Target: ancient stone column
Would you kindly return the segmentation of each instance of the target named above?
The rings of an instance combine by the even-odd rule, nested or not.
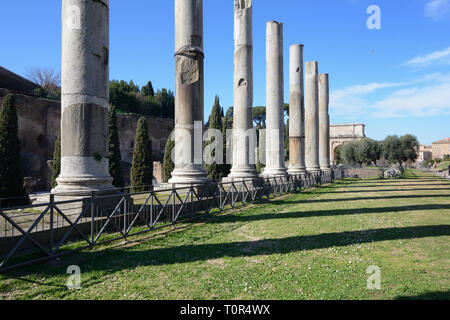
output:
[[[266,166],[262,175],[263,177],[286,176],[287,172],[285,165],[284,128],[284,90],[283,67],[283,24],[275,21],[269,21],[267,25],[266,54],[266,123],[267,127],[266,134]]]
[[[231,172],[226,180],[246,179],[258,177],[255,166],[256,160],[255,147],[256,149],[256,133],[253,129],[253,117],[252,113],[253,99],[253,47],[252,24],[252,0],[235,0],[234,23],[234,81],[233,136],[233,158]]]
[[[174,157],[175,168],[168,183],[184,185],[208,183],[203,162],[203,147],[202,149],[204,106],[204,75],[203,28],[203,0],[175,0],[175,132],[174,136],[175,140]]]
[[[74,195],[81,195],[112,188],[108,166],[107,149],[109,93],[109,0],[90,1],[84,0],[62,0],[62,92],[61,103],[62,107],[61,126],[61,172],[57,181],[58,185],[52,192]]]
[[[306,173],[305,158],[305,120],[304,97],[303,66],[303,44],[295,44],[290,47],[290,83],[289,90],[290,94],[289,111],[289,160],[290,160],[288,173],[292,175],[301,175]]]
[[[305,158],[307,171],[311,173],[320,173],[319,154],[319,103],[318,80],[318,64],[315,60],[314,62],[307,62],[305,66],[305,108],[306,120],[305,129],[306,133],[305,146]]]
[[[329,106],[329,74],[320,74],[319,77],[319,159],[320,169],[323,171],[331,171],[330,160],[330,129]]]

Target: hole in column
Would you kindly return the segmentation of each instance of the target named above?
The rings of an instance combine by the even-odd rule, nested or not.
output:
[[[102,57],[103,63],[106,67],[107,66],[109,62],[109,52],[108,48],[104,47],[103,48],[102,53]]]
[[[245,79],[240,79],[238,85],[238,87],[245,86],[247,85],[247,81],[246,83]]]
[[[300,67],[298,67],[296,71],[298,73],[300,71]]]

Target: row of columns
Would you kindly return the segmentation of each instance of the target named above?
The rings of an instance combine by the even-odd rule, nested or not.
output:
[[[62,75],[61,172],[55,192],[73,193],[78,195],[90,192],[112,189],[112,179],[108,172],[107,145],[108,126],[107,121],[109,98],[109,0],[62,0],[63,21],[62,26]],[[314,173],[330,169],[329,148],[328,75],[318,75],[318,62],[307,62],[305,69],[305,85],[303,85],[303,45],[290,46],[290,129],[289,133],[290,155],[289,171],[285,165],[284,124],[283,26],[282,22],[270,21],[267,25],[266,61],[267,65],[266,104],[266,167],[262,177],[285,176],[289,174],[302,174],[308,171]],[[203,163],[202,143],[196,143],[202,138],[194,135],[196,123],[203,124],[204,104],[203,0],[175,0],[175,166],[170,184],[200,184],[208,182]],[[234,108],[233,163],[229,179],[259,178],[250,155],[254,152],[248,136],[241,134],[252,129],[253,73],[252,0],[235,0],[234,29]]]

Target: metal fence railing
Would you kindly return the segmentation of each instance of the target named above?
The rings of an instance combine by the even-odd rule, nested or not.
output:
[[[44,203],[35,203],[31,205],[0,209],[0,272],[32,263],[56,258],[62,255],[108,242],[122,239],[172,225],[178,222],[195,218],[202,214],[212,214],[239,207],[251,203],[269,199],[288,193],[300,192],[302,188],[307,188],[333,182],[343,177],[341,169],[334,169],[330,172],[313,175],[293,176],[255,180],[243,180],[205,185],[194,185],[170,189],[131,193],[129,187],[108,195],[93,193],[89,196],[76,199],[60,200],[58,195],[49,195],[49,201]]]

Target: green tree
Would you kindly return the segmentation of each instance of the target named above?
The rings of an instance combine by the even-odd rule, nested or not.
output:
[[[390,135],[392,136],[387,136],[383,142],[382,147],[383,145],[382,155],[384,159],[390,163],[396,163],[401,164],[403,157],[402,145],[400,139],[397,135]]]
[[[263,106],[257,106],[259,107],[254,107],[252,110],[253,116],[253,120],[257,129],[262,129],[266,128],[266,108]]]
[[[132,80],[130,83],[123,81],[118,81],[114,80],[110,82],[110,103],[118,109],[116,110],[121,110],[127,112],[139,113],[140,109],[139,101],[137,97],[137,93],[139,92],[139,87],[135,85]]]
[[[110,106],[109,113],[109,129],[108,148],[109,170],[110,175],[113,178],[112,185],[118,188],[124,187],[124,181],[122,176],[121,165],[121,157],[119,136],[118,132],[117,119],[116,111],[114,106]]]
[[[339,145],[336,149],[335,154],[336,160],[336,164],[342,164],[343,162],[342,158],[341,157],[341,153],[342,145]]]
[[[148,190],[153,181],[153,171],[152,148],[151,140],[149,139],[147,122],[145,118],[141,117],[138,122],[134,148],[133,153],[132,166],[130,175],[131,177],[131,184],[132,192],[139,192]]]
[[[407,134],[401,137],[400,138],[400,142],[402,150],[402,161],[405,162],[409,161],[414,162],[416,161],[418,157],[419,143],[416,137],[410,134]]]
[[[61,132],[60,132],[56,141],[53,155],[52,174],[52,188],[58,187],[57,186],[57,182],[56,180],[60,174],[61,168]]]
[[[220,105],[220,98],[216,95],[214,103],[209,119],[209,129],[214,129],[219,130],[222,134],[223,138],[223,126],[221,114],[223,113],[222,109]],[[208,174],[208,178],[214,181],[218,181],[224,177],[224,171],[223,164],[212,163],[204,166]],[[208,142],[207,140],[206,144],[214,143],[215,137],[208,137]],[[212,157],[215,157],[215,151],[213,151]]]
[[[155,94],[151,81],[149,81],[146,85],[142,87],[141,91],[142,95],[147,96],[151,96],[152,98]]]
[[[369,164],[372,162],[376,163],[380,159],[381,153],[378,142],[369,138],[363,138],[355,142],[355,161],[360,164],[364,163]]]
[[[349,141],[351,142],[344,143],[340,149],[340,157],[342,160],[344,164],[346,164],[353,165],[357,163],[356,154],[356,141]]]
[[[169,136],[165,146],[164,160],[163,164],[164,178],[164,182],[168,182],[171,178],[171,175],[175,167],[174,163],[172,159],[172,152],[175,146],[175,142],[173,141],[174,131],[174,129]]]
[[[223,177],[225,177],[229,175],[231,171],[231,164],[226,162],[228,161],[227,156],[227,151],[229,146],[231,148],[231,144],[229,145],[227,143],[227,129],[232,129],[233,125],[232,121],[233,117],[232,113],[233,111],[232,106],[230,111],[230,109],[226,112],[225,116],[224,113],[223,108],[221,108],[222,124],[223,149],[223,160],[224,164],[222,165],[223,173]],[[230,155],[231,157],[231,152]]]
[[[289,161],[289,146],[290,148],[289,139],[289,118],[286,123],[284,133],[285,151],[285,161]]]
[[[18,121],[16,107],[15,95],[9,94],[4,97],[0,114],[0,198],[17,198],[10,200],[3,200],[0,206],[9,206],[29,204],[29,199],[23,185],[24,181],[21,163],[20,146],[20,142],[18,136]]]
[[[155,96],[158,102],[161,107],[161,117],[174,119],[175,102],[174,93],[171,91],[164,88],[162,90],[158,90]]]

